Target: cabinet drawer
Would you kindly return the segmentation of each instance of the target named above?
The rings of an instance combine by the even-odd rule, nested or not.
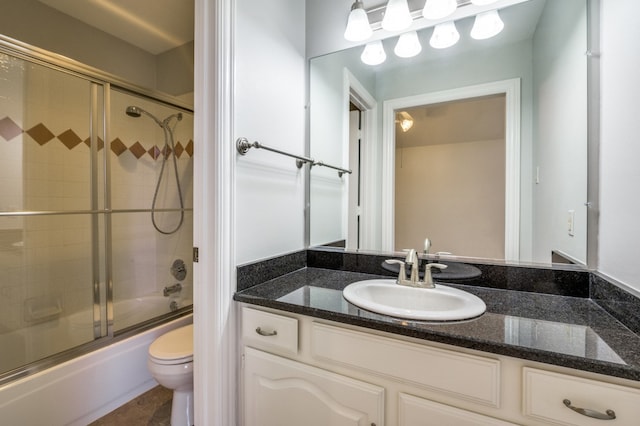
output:
[[[523,371],[523,411],[525,416],[557,425],[595,426],[610,425],[635,425],[640,423],[640,390],[572,376],[525,367]],[[564,400],[570,401],[571,406],[596,412],[606,417],[607,410],[612,410],[615,414],[615,420],[604,420],[593,418],[574,411],[565,405]]]
[[[298,353],[298,320],[281,315],[266,312],[246,307],[242,308],[242,333],[244,342],[246,345],[269,350],[274,350],[294,355]]]
[[[398,426],[516,426],[515,424],[450,406],[410,395],[400,392],[398,400]]]
[[[373,374],[385,376],[424,388],[446,393],[453,396],[492,407],[499,407],[500,383],[500,364],[498,360],[456,352],[369,334],[316,323],[312,327],[312,352],[314,357],[366,371]]]

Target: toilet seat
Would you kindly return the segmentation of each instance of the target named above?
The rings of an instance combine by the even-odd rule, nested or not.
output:
[[[193,323],[171,331],[157,338],[150,346],[148,351],[150,360],[155,363],[165,365],[183,364],[193,361]]]

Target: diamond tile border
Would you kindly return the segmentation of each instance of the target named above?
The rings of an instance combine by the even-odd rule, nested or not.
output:
[[[5,141],[9,142],[22,133],[26,133],[35,142],[42,146],[56,139],[70,150],[83,143],[89,147],[91,143],[90,138],[83,139],[72,129],[68,129],[56,136],[42,123],[39,123],[25,131],[13,120],[8,116],[0,119],[0,135]],[[118,137],[115,137],[109,145],[111,150],[117,157],[128,152],[137,159],[142,158],[147,153],[152,159],[156,160],[164,156],[169,156],[172,151],[170,148],[162,146],[161,147],[155,146],[147,150],[138,140],[129,146]],[[184,154],[193,157],[194,147],[193,140],[190,139],[185,145],[178,141],[175,145],[175,153],[178,159]],[[103,150],[105,143],[101,138],[98,138],[98,150]]]

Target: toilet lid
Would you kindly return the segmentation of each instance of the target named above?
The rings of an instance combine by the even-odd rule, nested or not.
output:
[[[159,361],[165,361],[187,362],[193,359],[193,323],[171,331],[157,338],[149,347],[149,355],[153,358]]]

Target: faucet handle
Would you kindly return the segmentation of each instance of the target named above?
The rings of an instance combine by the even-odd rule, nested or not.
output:
[[[435,287],[433,280],[431,268],[436,268],[442,270],[447,268],[448,266],[443,264],[437,263],[429,263],[425,265],[424,284],[425,287],[431,288]]]
[[[398,276],[397,283],[400,284],[401,282],[406,280],[406,277],[405,262],[395,259],[388,259],[384,261],[386,262],[384,263],[391,264],[396,264],[400,265],[399,275]]]

